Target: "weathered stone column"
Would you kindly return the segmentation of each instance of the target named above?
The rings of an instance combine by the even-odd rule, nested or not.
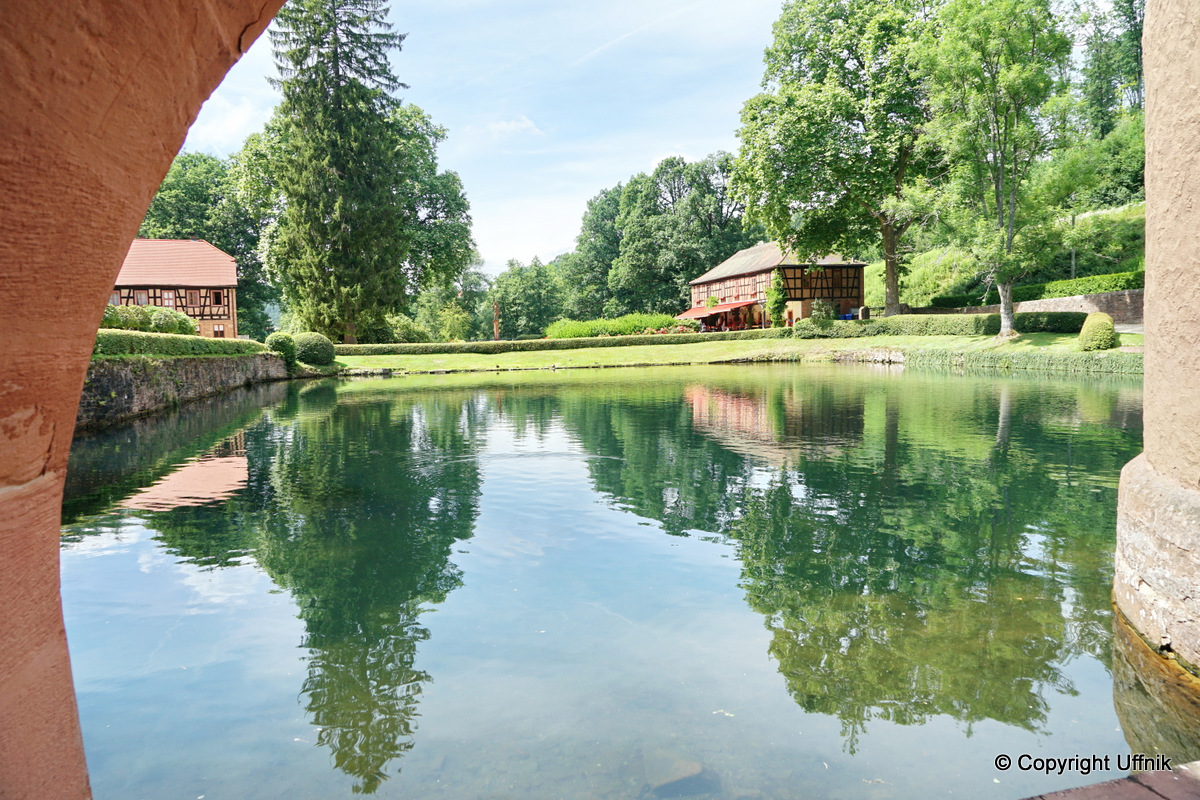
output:
[[[85,798],[89,793],[59,595],[58,546],[62,486],[81,387],[103,306],[142,216],[201,105],[238,57],[263,30],[283,0],[4,0],[0,14],[0,219],[0,798]]]
[[[1146,344],[1144,388],[1145,440],[1143,454],[1124,467],[1120,484],[1114,600],[1133,626],[1152,644],[1172,651],[1194,671],[1200,666],[1200,4],[1195,0],[1149,0],[1145,23],[1147,236],[1145,312]]]

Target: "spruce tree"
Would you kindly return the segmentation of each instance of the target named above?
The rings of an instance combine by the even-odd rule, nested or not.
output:
[[[277,179],[287,202],[280,224],[277,268],[289,307],[306,326],[353,343],[356,331],[403,305],[408,287],[402,269],[410,248],[406,203],[401,201],[397,138],[389,117],[399,103],[390,93],[404,87],[392,72],[387,56],[400,48],[404,35],[391,32],[382,0],[293,0],[280,11],[272,37],[283,96],[281,110],[288,132]]]

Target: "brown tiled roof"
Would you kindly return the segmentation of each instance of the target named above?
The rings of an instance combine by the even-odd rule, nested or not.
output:
[[[236,262],[233,258],[204,240],[142,239],[133,240],[115,284],[119,287],[149,286],[210,287],[231,287],[237,284]]]
[[[802,263],[791,257],[786,257],[776,243],[764,243],[740,251],[712,269],[690,282],[693,286],[737,276],[754,274],[773,269],[781,264],[798,265]],[[839,254],[829,254],[815,261],[803,262],[805,266],[830,266],[843,264],[865,266],[865,262],[848,261]]]

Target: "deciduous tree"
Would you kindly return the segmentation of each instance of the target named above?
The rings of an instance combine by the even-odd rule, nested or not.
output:
[[[773,45],[767,50],[763,92],[746,103],[742,111],[741,148],[735,167],[735,185],[747,208],[747,218],[762,224],[773,240],[802,259],[834,251],[855,252],[872,244],[881,244],[885,262],[886,314],[899,312],[900,240],[924,211],[909,198],[909,186],[927,176],[931,162],[919,142],[929,115],[923,83],[915,63],[915,45],[925,25],[920,4],[909,0],[790,0],[775,25]]]

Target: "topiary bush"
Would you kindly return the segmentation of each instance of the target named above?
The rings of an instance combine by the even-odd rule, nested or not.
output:
[[[293,338],[297,361],[317,366],[326,366],[332,364],[335,358],[334,346],[330,339],[319,333],[313,332],[297,333]]]
[[[268,349],[279,354],[283,357],[289,373],[293,372],[297,363],[296,345],[291,334],[284,332],[276,332],[269,335],[266,339],[265,344]]]
[[[1112,317],[1104,312],[1094,312],[1088,315],[1079,334],[1079,346],[1082,351],[1108,350],[1116,346],[1117,338]]]

